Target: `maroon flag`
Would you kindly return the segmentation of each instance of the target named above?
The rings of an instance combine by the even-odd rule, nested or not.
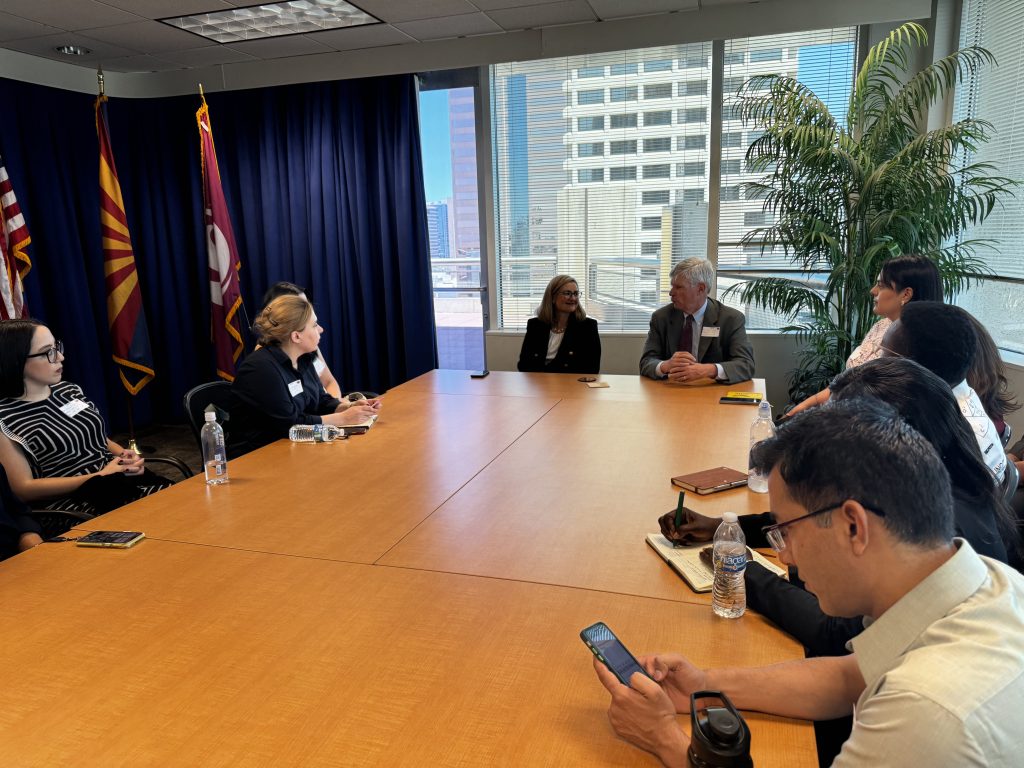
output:
[[[0,318],[7,319],[27,317],[28,311],[25,304],[22,280],[31,269],[31,261],[25,250],[30,243],[31,239],[12,186],[1,158],[0,160]]]
[[[223,191],[213,140],[207,103],[203,97],[202,105],[196,114],[200,137],[205,211],[205,221],[211,297],[212,339],[215,347],[217,374],[228,381],[234,381],[237,362],[243,348],[240,321],[238,313],[242,305],[238,272],[240,265],[237,248]]]

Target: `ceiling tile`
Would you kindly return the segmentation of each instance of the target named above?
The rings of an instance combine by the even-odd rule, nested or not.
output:
[[[467,0],[398,0],[352,0],[357,7],[385,22],[400,22],[474,13],[479,9]]]
[[[102,62],[109,58],[117,58],[141,53],[141,51],[113,45],[72,32],[60,32],[62,33],[28,39],[5,42],[2,47],[79,66],[88,66]],[[69,56],[57,53],[54,49],[62,45],[74,45],[90,49],[90,53],[83,56]]]
[[[765,0],[700,0],[701,7],[709,7],[744,4],[759,3]]]
[[[502,28],[483,13],[473,13],[454,16],[400,23],[393,26],[419,40],[427,40],[449,38],[463,36],[501,32]]]
[[[261,59],[271,59],[314,54],[327,53],[332,49],[315,41],[304,35],[290,35],[231,43],[231,48],[248,54]]]
[[[158,54],[169,51],[197,48],[217,44],[213,41],[157,21],[146,20],[128,24],[109,26],[96,29],[83,30],[82,34],[111,44],[134,48],[145,52]]]
[[[590,5],[601,19],[609,19],[648,15],[684,10],[694,10],[698,8],[699,0],[630,0],[626,3],[619,0],[589,0]]]
[[[0,13],[0,41],[40,36],[60,32],[60,29],[33,21],[4,13]]]
[[[490,11],[486,14],[505,30],[515,30],[565,24],[596,21],[597,19],[593,11],[585,0],[566,0],[560,2],[543,5],[503,9]]]
[[[101,0],[104,4],[129,11],[148,19],[157,19],[167,17],[222,11],[235,7],[232,3],[221,0]]]
[[[215,45],[207,47],[176,51],[169,51],[161,54],[159,58],[176,63],[182,68],[195,68],[257,60],[257,57],[233,49],[229,46],[223,45]]]
[[[108,71],[129,73],[174,71],[181,68],[179,64],[163,60],[153,56],[143,55],[130,56],[103,60],[103,69]]]
[[[549,4],[560,2],[563,0],[471,0],[480,10],[487,12],[493,10]],[[631,3],[633,0],[616,0],[624,4]]]
[[[65,30],[77,30],[138,21],[139,17],[135,14],[115,8],[95,0],[47,0],[43,3],[38,0],[3,0],[3,10],[8,13]]]
[[[388,24],[371,25],[319,32],[310,35],[316,42],[326,45],[335,50],[353,50],[357,49],[409,43],[415,43],[416,40],[403,32]]]

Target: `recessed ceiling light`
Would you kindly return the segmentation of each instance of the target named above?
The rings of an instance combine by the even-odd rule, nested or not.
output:
[[[159,19],[163,23],[220,43],[227,43],[287,35],[306,33],[378,23],[380,20],[343,0],[293,0],[286,2],[281,2],[200,14]]]
[[[56,51],[62,54],[72,56],[82,56],[91,53],[91,49],[74,45],[63,45],[55,48]]]

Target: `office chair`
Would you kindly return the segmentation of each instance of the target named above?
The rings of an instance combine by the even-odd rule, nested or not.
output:
[[[205,412],[209,406],[213,406],[217,414],[217,421],[224,430],[226,442],[230,445],[230,413],[229,409],[233,401],[230,382],[217,380],[202,384],[191,389],[185,394],[183,402],[185,411],[199,450],[202,452],[201,431],[205,421]]]

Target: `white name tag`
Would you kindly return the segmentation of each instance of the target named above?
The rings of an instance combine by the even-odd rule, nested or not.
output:
[[[88,404],[78,399],[72,400],[60,406],[60,411],[69,417],[74,417],[75,415],[88,408]]]
[[[703,326],[701,333],[701,338],[718,338],[720,335],[720,327],[714,326]]]
[[[296,397],[303,393],[303,386],[301,380],[296,380],[288,384],[288,390],[292,397]]]
[[[318,356],[314,358],[313,363],[314,368],[318,376],[321,375],[326,368],[327,367],[323,360]]]

